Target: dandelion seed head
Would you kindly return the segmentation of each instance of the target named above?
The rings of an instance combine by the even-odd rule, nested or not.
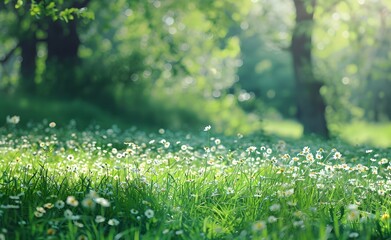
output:
[[[64,208],[65,204],[64,201],[60,200],[59,200],[55,202],[55,206],[57,209],[61,209]]]
[[[154,217],[154,211],[151,209],[147,209],[144,213],[144,214],[148,219],[149,217],[149,219]]]

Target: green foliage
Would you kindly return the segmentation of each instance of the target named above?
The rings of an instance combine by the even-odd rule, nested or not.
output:
[[[93,12],[89,11],[86,8],[66,7],[68,5],[63,3],[65,2],[61,0],[55,1],[35,1],[33,0],[24,2],[23,0],[16,0],[14,5],[15,9],[19,9],[23,7],[29,7],[29,11],[30,15],[36,18],[51,17],[54,21],[59,19],[67,22],[76,18],[74,17],[93,19],[94,17]],[[6,5],[10,4],[10,0],[3,0]]]
[[[91,103],[108,112],[142,123],[170,128],[190,127],[213,123],[220,132],[232,133],[236,130],[246,132],[260,129],[259,118],[280,116],[292,118],[296,116],[295,86],[289,49],[294,20],[294,9],[292,0],[226,1],[130,1],[121,0],[112,5],[100,0],[82,1],[35,1],[5,0],[0,2],[0,19],[2,23],[0,54],[0,93],[10,95],[19,91],[26,80],[21,78],[22,58],[27,46],[22,49],[21,44],[36,41],[37,50],[33,86],[35,95],[46,96],[52,95]],[[390,119],[390,95],[387,91],[389,84],[389,20],[382,11],[390,8],[389,3],[378,2],[373,4],[348,0],[319,3],[315,10],[314,43],[313,56],[318,79],[323,79],[325,85],[320,92],[327,102],[326,112],[330,128],[338,135],[338,123],[360,120],[386,121]],[[78,25],[76,42],[81,41],[74,58],[69,62],[48,60],[48,35],[52,22],[60,23],[64,38],[69,33],[71,24]],[[82,7],[78,4],[88,4]]]

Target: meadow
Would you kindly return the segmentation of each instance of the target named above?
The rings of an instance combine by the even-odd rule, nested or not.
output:
[[[82,130],[77,129],[74,122],[60,127],[53,122],[44,121],[21,128],[16,125],[8,124],[0,129],[0,239],[226,239],[391,239],[391,152],[387,149],[352,146],[339,140],[327,141],[315,138],[285,139],[260,134],[227,136],[216,134],[213,127],[208,126],[196,132],[169,131],[164,129],[145,131],[135,127],[124,130],[116,126],[107,129],[95,125]]]

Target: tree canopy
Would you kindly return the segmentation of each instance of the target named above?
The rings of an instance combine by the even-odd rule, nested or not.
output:
[[[355,119],[364,119],[372,121],[382,121],[391,119],[391,93],[387,90],[391,83],[388,73],[391,67],[389,62],[390,12],[391,4],[375,1],[330,1],[311,5],[312,1],[280,0],[276,1],[258,0],[177,1],[171,0],[126,1],[120,0],[113,4],[107,4],[99,0],[41,1],[4,0],[0,2],[1,39],[3,43],[0,47],[0,92],[6,95],[26,95],[44,98],[82,99],[114,113],[120,113],[142,123],[166,126],[200,125],[209,122],[215,123],[221,131],[228,129],[256,129],[261,118],[268,117],[298,118],[305,126],[318,126],[322,120],[314,121],[315,111],[324,116],[331,131],[340,122]],[[294,41],[307,36],[307,41]],[[311,132],[317,131],[310,128],[304,128]],[[302,13],[304,21],[299,22]],[[319,101],[325,102],[316,106]]]

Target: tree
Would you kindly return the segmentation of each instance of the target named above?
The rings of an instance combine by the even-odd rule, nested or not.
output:
[[[78,68],[81,64],[81,60],[78,53],[81,43],[78,30],[79,20],[78,18],[73,18],[69,21],[48,21],[45,31],[47,35],[46,41],[47,45],[47,51],[46,66],[47,70],[45,74],[45,79],[48,84],[48,90],[49,90],[56,95],[61,95],[65,97],[75,96],[77,94],[78,80],[77,72]],[[88,0],[84,0],[82,1],[67,1],[70,5],[70,9],[85,9],[90,1]]]
[[[292,54],[295,79],[296,83],[297,116],[299,121],[303,124],[305,134],[314,133],[325,137],[329,137],[329,133],[325,117],[325,103],[320,93],[320,89],[323,85],[315,76],[313,71],[312,50],[312,33],[314,22],[314,12],[316,5],[316,0],[293,0],[295,7],[296,16],[295,25],[292,36],[291,47],[290,49]]]
[[[19,89],[25,94],[35,95],[36,91],[36,84],[35,79],[36,75],[38,46],[38,42],[46,42],[48,52],[47,59],[48,63],[46,67],[56,68],[56,66],[65,66],[68,68],[66,72],[74,73],[72,66],[77,65],[77,53],[80,43],[76,29],[76,18],[93,18],[93,14],[85,9],[90,0],[78,1],[69,1],[65,3],[62,1],[23,1],[17,0],[15,1],[5,0],[0,2],[0,9],[11,12],[15,16],[13,24],[8,33],[11,37],[16,39],[16,46],[7,53],[1,62],[4,63],[14,55],[19,49],[21,58]],[[63,75],[58,73],[56,77],[49,74],[45,76],[63,81],[64,78],[59,78]],[[68,79],[75,79],[73,74],[68,75]],[[46,37],[38,37],[39,33]],[[71,64],[64,64],[72,61],[75,62]],[[57,72],[53,68],[51,72]],[[70,82],[69,86],[74,86]],[[61,91],[65,92],[63,88]],[[56,62],[56,64],[51,63]]]

